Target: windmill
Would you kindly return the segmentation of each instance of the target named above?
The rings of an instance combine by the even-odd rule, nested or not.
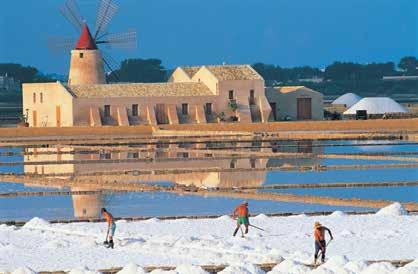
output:
[[[91,32],[87,22],[83,18],[76,0],[66,0],[64,4],[59,8],[60,12],[75,29],[80,35],[80,39],[59,36],[49,37],[48,42],[49,48],[54,52],[65,51],[72,50],[72,57],[70,69],[70,76],[73,67],[78,67],[82,65],[89,66],[85,61],[80,64],[73,65],[73,51],[77,50],[82,51],[84,50],[97,51],[95,58],[100,58],[105,71],[98,71],[98,75],[105,72],[117,77],[114,72],[115,68],[118,64],[110,55],[98,47],[104,44],[110,48],[115,48],[132,49],[136,48],[137,42],[137,35],[136,31],[131,29],[126,32],[118,33],[109,33],[108,29],[119,8],[116,4],[114,0],[99,0],[94,31]],[[100,70],[101,64],[96,64],[97,69]],[[84,52],[80,52],[79,57],[83,56]]]

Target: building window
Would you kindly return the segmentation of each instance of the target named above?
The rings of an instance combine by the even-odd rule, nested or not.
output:
[[[111,116],[110,113],[110,105],[105,105],[104,108],[104,116],[106,117],[110,117]]]
[[[106,159],[107,160],[111,159],[112,157],[111,153],[109,152],[101,152],[99,155],[100,160]]]
[[[83,58],[84,57],[84,53],[80,53],[79,56],[79,58]]]
[[[229,90],[229,99],[232,100],[234,99],[234,91],[233,90]]]
[[[40,96],[40,103],[43,103],[43,94],[41,91]]]
[[[182,105],[182,114],[184,115],[188,115],[188,105],[189,104],[185,103],[183,104]]]
[[[255,169],[256,167],[256,159],[252,158],[250,160],[250,165],[252,169]]]
[[[33,93],[33,103],[36,103],[36,93]]]
[[[189,153],[187,152],[179,152],[181,153],[177,153],[177,157],[180,158],[189,158]]]
[[[129,152],[127,156],[129,160],[130,159],[138,159],[139,157],[139,152]]]
[[[133,104],[132,107],[132,116],[138,116],[138,104]]]
[[[252,90],[250,90],[250,96],[249,101],[251,105],[254,105],[255,103],[255,92],[252,88]]]
[[[233,169],[237,168],[236,167],[236,163],[237,163],[236,159],[232,159],[234,160],[231,160],[230,164],[230,168]]]
[[[206,103],[206,114],[208,115],[212,115],[212,103]]]

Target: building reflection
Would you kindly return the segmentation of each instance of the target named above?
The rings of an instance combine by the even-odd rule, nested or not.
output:
[[[213,144],[164,144],[148,145],[137,147],[89,148],[65,146],[61,146],[50,148],[25,148],[24,164],[24,174],[36,174],[48,177],[55,177],[72,179],[77,178],[89,178],[89,176],[100,176],[110,181],[118,181],[118,175],[93,175],[109,172],[122,174],[127,171],[151,171],[146,174],[141,173],[122,179],[132,183],[142,183],[169,182],[180,185],[213,188],[255,187],[262,185],[266,179],[266,168],[290,165],[315,165],[319,163],[318,157],[257,158],[247,156],[243,151],[251,151],[271,153],[280,152],[290,152],[318,154],[322,152],[322,148],[315,146],[310,142],[287,142],[286,145],[274,144],[266,146],[256,142],[245,143]],[[81,219],[98,217],[101,208],[106,206],[106,198],[101,194],[78,194],[72,196],[74,216]],[[71,191],[95,191],[102,190],[97,187],[82,186],[84,181],[80,180],[75,186],[69,187]],[[188,173],[172,172],[164,174],[163,170],[175,170],[186,169]],[[61,187],[51,182],[48,187]],[[116,182],[113,190],[119,190]],[[238,151],[240,157],[233,157]],[[229,172],[234,169],[240,172]]]

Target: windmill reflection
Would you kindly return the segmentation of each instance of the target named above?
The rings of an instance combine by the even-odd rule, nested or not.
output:
[[[253,187],[261,186],[266,180],[266,168],[288,165],[316,165],[319,160],[315,157],[293,158],[258,158],[250,156],[250,152],[268,153],[281,152],[297,152],[318,154],[322,152],[322,147],[313,146],[312,142],[299,142],[287,143],[286,145],[274,144],[267,146],[255,142],[247,143],[233,143],[217,145],[216,151],[213,144],[161,144],[132,147],[85,148],[81,147],[61,146],[46,148],[26,148],[24,159],[25,163],[24,170],[25,174],[36,174],[51,178],[52,177],[72,179],[70,191],[101,191],[98,186],[90,186],[81,179],[94,178],[98,177],[113,182],[145,183],[168,182],[180,185],[191,186],[202,188],[220,188]],[[101,194],[78,194],[72,196],[74,216],[81,219],[98,217],[101,207],[105,207],[110,201],[111,197]],[[146,174],[139,173],[128,176],[122,176],[126,171],[150,171]],[[190,172],[184,173],[174,171],[185,168]],[[62,185],[56,185],[52,182],[48,186],[58,188]],[[115,183],[113,190],[120,190],[117,183]],[[113,172],[108,175],[97,175],[105,172]],[[174,172],[160,172],[170,169]],[[235,169],[240,172],[230,172]]]

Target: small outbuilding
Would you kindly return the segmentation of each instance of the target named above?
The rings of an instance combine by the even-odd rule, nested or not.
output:
[[[344,107],[349,108],[358,102],[362,99],[361,97],[354,93],[347,93],[345,94],[340,96],[331,103],[333,105],[344,105]]]
[[[409,111],[404,107],[395,101],[391,98],[387,97],[366,97],[361,100],[354,105],[343,113],[345,115],[356,115],[357,111],[367,111],[367,115],[373,114],[374,115],[390,114],[399,113],[408,113]]]
[[[270,104],[272,111],[270,118],[270,121],[290,120],[323,120],[324,116],[323,99],[323,94],[303,86],[285,86],[281,87],[276,87],[266,88],[266,97]]]

